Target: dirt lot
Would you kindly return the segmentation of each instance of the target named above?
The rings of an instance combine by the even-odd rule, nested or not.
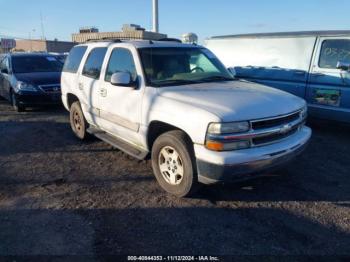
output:
[[[229,185],[219,185],[202,188],[196,198],[180,199],[167,195],[157,185],[148,161],[137,161],[97,139],[84,144],[74,138],[68,124],[68,114],[60,108],[31,111],[19,114],[12,111],[5,101],[0,100],[0,255],[67,254],[91,255],[112,254],[203,254],[222,255],[227,254],[304,255],[350,255],[350,128],[346,126],[315,122],[310,123],[314,131],[312,142],[305,153],[284,169],[253,181]]]

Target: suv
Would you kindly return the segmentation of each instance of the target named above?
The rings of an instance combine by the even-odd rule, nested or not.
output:
[[[16,111],[24,111],[26,107],[57,104],[61,104],[60,80],[63,63],[58,60],[55,56],[49,54],[33,53],[11,53],[0,58],[0,95],[10,101]]]
[[[311,129],[305,126],[307,111],[306,104],[304,100],[288,93],[243,80],[237,80],[209,50],[200,46],[164,41],[143,41],[117,41],[91,42],[74,47],[67,58],[63,71],[61,81],[63,104],[70,113],[70,124],[75,135],[81,140],[93,135],[123,151],[139,159],[145,159],[150,154],[154,173],[161,187],[169,193],[182,197],[193,193],[200,183],[209,184],[225,181],[233,181],[245,179],[268,169],[279,166],[290,160],[304,149],[311,136]]]

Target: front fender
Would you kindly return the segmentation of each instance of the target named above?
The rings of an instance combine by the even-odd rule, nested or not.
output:
[[[146,117],[146,123],[147,127],[153,121],[160,121],[176,127],[182,130],[188,134],[192,141],[196,144],[204,144],[207,130],[209,123],[214,122],[220,122],[220,118],[217,116],[209,112],[186,103],[168,98],[157,96],[154,100]]]

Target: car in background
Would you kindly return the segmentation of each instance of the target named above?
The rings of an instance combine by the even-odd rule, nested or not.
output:
[[[343,31],[317,31],[270,33],[224,36],[212,37],[206,41],[206,46],[222,60],[226,67],[234,69],[236,78],[243,79],[286,91],[305,99],[308,104],[310,116],[324,119],[350,123],[350,30]]]
[[[2,57],[0,61],[0,96],[1,96],[8,100],[16,111],[24,111],[26,107],[33,107],[46,105],[61,104],[61,93],[60,80],[63,64],[56,56],[48,54],[32,53],[11,53]]]
[[[61,64],[64,64],[66,59],[67,58],[69,53],[48,53],[52,55],[53,55],[61,62],[63,63]]]

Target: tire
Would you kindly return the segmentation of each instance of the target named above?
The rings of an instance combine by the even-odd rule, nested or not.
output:
[[[165,191],[178,197],[186,197],[194,194],[197,190],[199,186],[193,147],[192,143],[185,133],[179,130],[175,130],[163,134],[157,138],[152,147],[152,167],[156,178],[159,184]]]
[[[86,140],[89,136],[87,132],[88,124],[83,114],[80,103],[78,100],[71,105],[70,110],[70,124],[73,132],[78,139],[82,140]]]
[[[18,102],[14,92],[12,90],[11,92],[11,104],[13,108],[16,112],[21,112],[25,111],[25,107],[19,104],[19,102]]]

